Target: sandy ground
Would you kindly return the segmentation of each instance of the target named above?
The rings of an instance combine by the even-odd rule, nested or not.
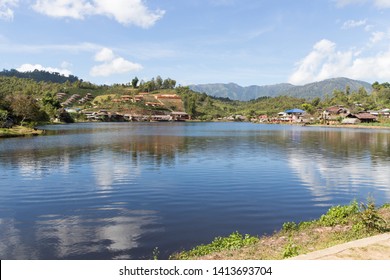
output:
[[[346,243],[322,250],[291,258],[288,260],[390,260],[390,233],[380,235],[376,236],[362,239]]]

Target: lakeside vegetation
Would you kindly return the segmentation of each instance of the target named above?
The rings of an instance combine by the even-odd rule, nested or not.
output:
[[[386,204],[378,208],[370,197],[365,204],[354,201],[348,205],[342,206],[338,205],[330,208],[327,212],[318,219],[312,221],[294,222],[287,222],[283,224],[281,230],[269,236],[264,236],[260,237],[256,236],[245,235],[235,232],[226,237],[217,237],[209,244],[203,244],[187,251],[178,252],[171,255],[169,259],[182,260],[206,259],[209,260],[246,260],[250,259],[275,260],[284,259],[331,247],[340,244],[390,231],[390,204]]]
[[[259,116],[265,116],[268,120],[277,117],[278,113],[293,108],[305,110],[307,117],[311,123],[317,123],[325,109],[330,106],[344,106],[354,113],[371,110],[379,110],[390,107],[390,84],[376,82],[372,85],[373,89],[372,93],[368,93],[363,87],[357,91],[353,91],[347,86],[345,91],[335,90],[321,98],[300,98],[288,96],[262,97],[248,101],[238,101],[225,98],[216,98],[203,93],[195,92],[188,87],[176,86],[176,81],[169,78],[164,79],[158,76],[148,81],[141,81],[136,76],[126,84],[102,85],[96,85],[82,80],[75,76],[66,77],[57,73],[51,73],[38,70],[26,73],[21,73],[13,69],[0,71],[0,128],[7,128],[17,125],[30,127],[34,127],[39,124],[54,123],[68,123],[87,120],[86,113],[104,111],[114,115],[113,121],[118,121],[117,115],[167,115],[172,112],[186,112],[191,120],[204,121],[219,121],[223,120],[238,121],[259,121]],[[378,121],[373,124],[361,124],[368,127],[373,126],[390,127],[390,117],[379,117]],[[108,121],[106,117],[98,119]],[[341,124],[341,117],[336,120]],[[172,96],[165,98],[158,98],[162,96]]]
[[[36,136],[44,134],[44,131],[31,128],[22,126],[14,126],[16,127],[8,128],[0,128],[0,138],[8,138],[22,136]]]

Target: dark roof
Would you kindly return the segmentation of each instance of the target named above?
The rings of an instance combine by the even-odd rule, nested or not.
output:
[[[337,114],[344,112],[348,111],[347,110],[347,109],[341,106],[333,106],[329,107],[325,110],[330,113]]]
[[[372,120],[376,119],[376,116],[369,114],[371,113],[366,112],[362,112],[362,113],[355,114],[355,116],[359,119],[366,119],[366,120],[368,119]]]

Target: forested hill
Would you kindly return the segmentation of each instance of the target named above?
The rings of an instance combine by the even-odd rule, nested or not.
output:
[[[351,92],[357,91],[362,87],[368,92],[372,92],[372,85],[366,82],[344,78],[333,78],[322,81],[312,83],[301,86],[296,86],[286,83],[263,86],[255,86],[243,87],[233,83],[225,84],[210,84],[190,85],[191,89],[198,92],[203,92],[211,96],[227,98],[234,100],[247,101],[265,96],[274,97],[283,95],[287,96],[310,99],[314,99],[316,97],[324,98],[327,94],[332,95],[333,91],[336,90],[344,91],[348,86]]]
[[[67,76],[61,74],[56,72],[54,73],[49,72],[45,71],[36,70],[29,72],[20,72],[14,69],[10,69],[12,70],[4,70],[0,72],[0,76],[11,77],[24,78],[31,79],[37,82],[43,82],[64,83],[68,81],[72,83],[79,81],[79,77],[71,75]]]

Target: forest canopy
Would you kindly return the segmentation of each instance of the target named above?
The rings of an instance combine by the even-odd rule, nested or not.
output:
[[[64,83],[68,81],[72,83],[75,82],[79,81],[79,77],[71,75],[67,76],[66,76],[57,72],[51,72],[39,70],[35,70],[30,72],[20,72],[15,69],[8,70],[4,69],[4,70],[0,72],[0,76],[21,78],[32,79],[38,82],[44,81],[47,82],[60,83]]]

